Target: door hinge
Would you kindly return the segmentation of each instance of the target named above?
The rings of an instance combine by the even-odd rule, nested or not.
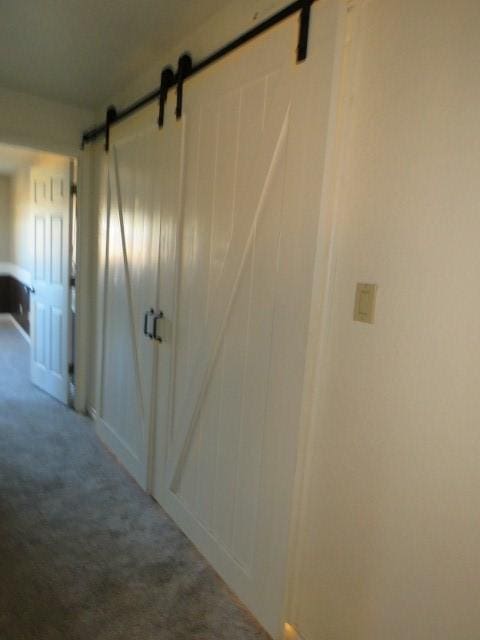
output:
[[[74,363],[70,363],[68,367],[68,372],[70,376],[74,376],[73,375],[75,371],[75,368]]]
[[[72,196],[77,195],[77,185],[75,184],[71,184],[70,189],[70,195]]]
[[[75,286],[76,288],[76,278],[75,276],[71,276],[70,279],[70,287],[74,288]]]

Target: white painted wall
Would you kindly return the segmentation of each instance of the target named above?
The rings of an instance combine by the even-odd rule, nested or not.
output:
[[[29,274],[32,268],[33,252],[33,227],[31,214],[30,191],[30,168],[27,167],[19,170],[11,177],[11,208],[10,231],[10,262],[16,267]]]
[[[70,154],[79,149],[82,131],[92,124],[94,118],[90,111],[50,101],[25,94],[14,92],[0,86],[0,142],[22,145],[59,153]]]
[[[352,33],[358,51],[352,59],[347,118],[351,133],[348,137],[336,220],[335,265],[324,350],[319,353],[315,400],[318,406],[307,456],[307,492],[301,527],[301,568],[291,618],[306,640],[471,640],[480,636],[480,524],[478,503],[480,491],[480,333],[477,322],[480,315],[480,239],[479,119],[480,5],[477,0],[438,1],[434,0],[370,0],[358,5],[359,22]],[[371,282],[379,285],[375,325],[352,322],[355,283]]]
[[[10,195],[11,183],[9,175],[0,175],[0,263],[5,263],[9,262],[9,255],[10,251],[9,247],[10,235]]]

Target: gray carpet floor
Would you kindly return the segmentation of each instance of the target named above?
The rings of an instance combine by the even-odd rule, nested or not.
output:
[[[28,379],[29,351],[25,341],[13,326],[0,321],[0,640],[178,640],[187,639],[264,640],[268,638],[193,546],[153,500],[142,492],[96,438],[89,420],[76,414],[33,387]]]

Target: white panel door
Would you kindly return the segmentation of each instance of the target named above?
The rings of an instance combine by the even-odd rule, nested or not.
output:
[[[54,166],[42,168],[33,168],[31,174],[31,193],[33,228],[33,268],[32,279],[33,291],[31,299],[31,378],[33,383],[62,402],[67,404],[68,398],[69,376],[68,368],[70,356],[69,349],[69,331],[70,327],[69,314],[69,280],[70,248],[69,236],[71,209],[71,198],[70,191],[72,171],[71,162],[66,160]]]
[[[104,244],[103,251],[101,294],[104,302],[100,376],[101,380],[96,422],[99,435],[127,468],[143,488],[147,489],[149,484],[149,458],[152,417],[154,406],[152,391],[155,387],[156,363],[155,355],[160,343],[151,337],[154,330],[154,319],[161,310],[158,306],[157,287],[162,264],[159,260],[159,244],[162,243],[163,262],[168,261],[169,237],[175,230],[170,215],[178,211],[178,205],[169,206],[172,193],[178,196],[178,190],[173,182],[162,179],[170,172],[169,163],[173,166],[181,148],[181,130],[176,128],[160,131],[156,125],[156,108],[150,106],[129,120],[114,127],[111,132],[108,172],[107,202],[101,219],[101,237]],[[157,335],[164,333],[166,325],[165,319],[156,322]],[[175,166],[177,179],[181,172]],[[145,317],[147,322],[147,335],[145,335]]]
[[[309,60],[297,66],[294,53],[298,29],[298,19],[293,18],[186,83],[184,103],[185,162],[179,223],[180,236],[175,295],[168,286],[161,291],[161,306],[172,306],[173,340],[160,348],[154,495],[274,637],[279,637],[284,600],[289,519],[300,413],[321,177],[315,174],[316,149],[308,123],[314,123],[320,63],[312,30]],[[169,401],[163,385],[170,379]]]

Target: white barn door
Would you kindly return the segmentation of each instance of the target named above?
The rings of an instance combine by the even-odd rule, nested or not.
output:
[[[299,66],[294,62],[298,23],[295,17],[186,83],[184,96],[185,166],[179,222],[181,232],[172,343],[160,349],[154,495],[272,635],[278,638],[283,609],[290,507],[294,475],[315,248],[321,176],[315,172],[317,132],[307,126],[316,120],[319,61],[313,30],[309,59]],[[168,403],[164,385],[171,375]]]
[[[33,168],[31,174],[31,194],[33,229],[33,262],[31,308],[31,378],[33,383],[63,403],[67,403],[69,392],[70,326],[69,284],[70,264],[70,248],[71,186],[72,172],[71,161],[66,159],[51,167]]]
[[[167,256],[169,245],[168,235],[174,232],[169,216],[172,210],[176,213],[178,206],[165,209],[175,185],[163,179],[169,170],[166,165],[173,160],[181,146],[177,130],[159,131],[156,125],[156,112],[154,107],[148,107],[131,119],[115,126],[111,131],[106,200],[101,222],[101,235],[103,246],[101,297],[104,302],[100,377],[101,381],[96,423],[99,435],[145,490],[149,485],[149,459],[152,418],[155,407],[153,391],[156,385],[156,350],[161,343],[154,338],[154,324],[158,338],[164,329],[165,320],[155,320],[160,314],[157,292],[159,274],[166,259],[159,260],[159,244],[162,243],[162,255]]]

